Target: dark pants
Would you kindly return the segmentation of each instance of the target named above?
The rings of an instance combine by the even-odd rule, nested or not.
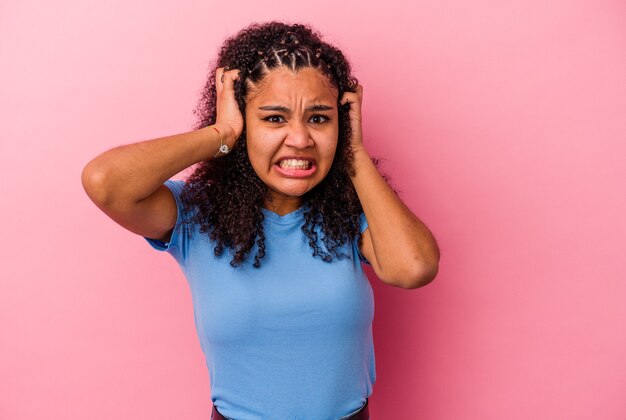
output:
[[[369,420],[369,415],[368,400],[367,398],[363,406],[354,412],[349,414],[346,416],[340,418],[339,420]],[[234,420],[228,418],[224,416],[219,412],[214,405],[211,416],[211,420]]]

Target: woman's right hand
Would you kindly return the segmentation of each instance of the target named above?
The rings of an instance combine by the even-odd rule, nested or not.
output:
[[[221,67],[216,70],[216,84],[217,98],[216,111],[217,115],[215,125],[220,131],[225,130],[222,134],[224,142],[231,148],[233,147],[243,130],[244,121],[235,97],[233,85],[235,80],[239,79],[239,69],[234,69],[226,71],[224,67]]]

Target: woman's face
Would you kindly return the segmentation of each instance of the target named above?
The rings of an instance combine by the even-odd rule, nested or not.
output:
[[[330,170],[335,154],[338,138],[338,113],[337,106],[338,94],[324,75],[317,69],[306,67],[295,73],[286,67],[282,66],[270,71],[262,83],[250,92],[246,105],[247,150],[251,164],[255,172],[268,187],[273,200],[271,206],[274,211],[286,213],[298,208],[302,201],[301,196],[312,189],[323,180]]]

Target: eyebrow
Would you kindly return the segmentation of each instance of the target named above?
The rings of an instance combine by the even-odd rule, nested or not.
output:
[[[278,105],[268,105],[259,107],[260,110],[275,111],[288,113],[292,113],[290,109],[286,107]],[[333,110],[334,107],[326,105],[314,105],[307,108],[306,107],[306,111],[320,111]]]

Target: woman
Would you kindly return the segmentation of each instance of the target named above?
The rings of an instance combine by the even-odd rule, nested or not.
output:
[[[374,310],[373,294],[360,262],[368,263],[383,282],[403,288],[418,288],[432,281],[438,270],[439,250],[428,228],[404,205],[376,169],[363,144],[361,129],[361,104],[363,91],[343,54],[306,25],[273,22],[249,26],[225,41],[205,86],[197,111],[200,117],[194,131],[118,147],[100,155],[87,164],[82,175],[83,186],[94,203],[121,226],[144,237],[156,249],[170,253],[184,271],[192,293],[196,326],[210,375],[214,419],[368,419],[367,402],[376,378],[371,326]],[[195,170],[186,181],[173,181],[170,177],[197,163]]]

